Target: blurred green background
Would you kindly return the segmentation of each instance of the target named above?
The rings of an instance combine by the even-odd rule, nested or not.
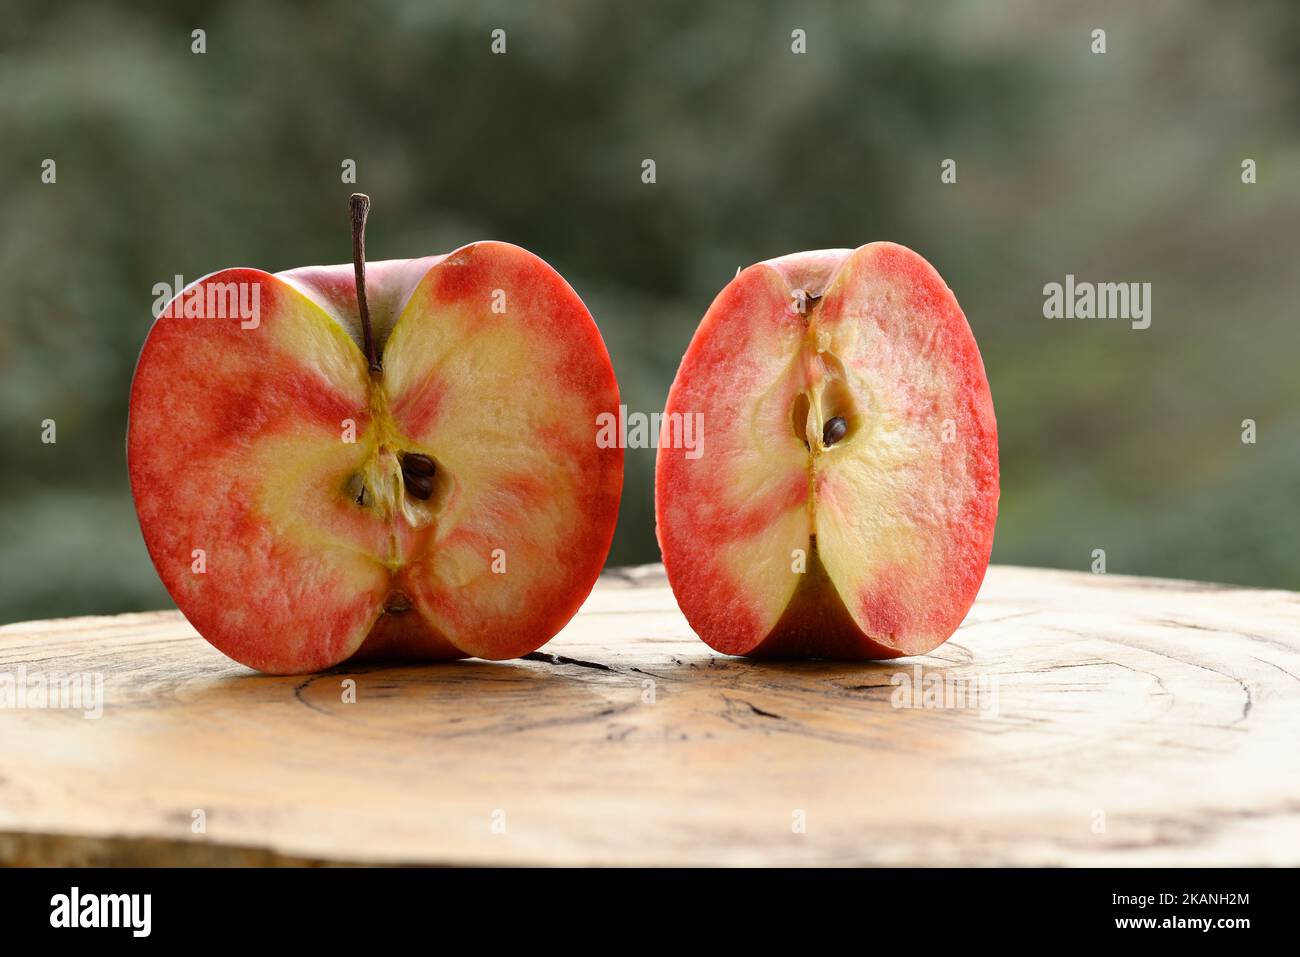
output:
[[[0,248],[0,621],[167,606],[136,526],[123,460],[126,404],[133,364],[150,324],[153,284],[242,264],[273,270],[348,259],[346,195],[359,188],[375,198],[367,251],[373,259],[430,255],[482,237],[512,241],[539,253],[570,281],[597,317],[630,408],[658,411],[697,321],[738,266],[793,251],[895,239],[934,262],[961,301],[983,352],[999,418],[1003,485],[994,561],[1086,569],[1100,546],[1111,571],[1300,588],[1300,314],[1300,3],[982,3],[369,3],[8,3],[0,28],[0,165],[4,194]],[[1042,286],[1071,272],[1083,280],[1152,282],[1153,326],[1044,320]],[[653,562],[652,451],[629,451],[626,490],[611,563]],[[957,184],[939,182],[943,159],[957,160]],[[58,444],[41,444],[44,418],[57,420]],[[1241,183],[1240,162],[1257,161],[1258,184]],[[340,163],[357,161],[357,186],[340,182]],[[1242,419],[1257,420],[1258,443],[1242,444]],[[1107,53],[1090,52],[1094,27],[1107,30]],[[206,30],[207,54],[190,53],[194,28]],[[57,160],[57,183],[41,183],[43,159]],[[494,28],[506,30],[507,54],[491,54]],[[641,182],[642,159],[657,161],[657,183]],[[807,53],[791,53],[793,29],[807,31]]]

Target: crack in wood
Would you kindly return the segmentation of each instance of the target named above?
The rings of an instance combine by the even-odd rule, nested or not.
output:
[[[605,664],[546,652],[533,652],[523,656],[522,660],[535,661],[555,665],[569,665],[612,673],[622,673],[617,669]]]

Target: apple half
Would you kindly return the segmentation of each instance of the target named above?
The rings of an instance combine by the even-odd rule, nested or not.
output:
[[[596,416],[619,408],[617,383],[597,326],[573,289],[543,260],[512,244],[479,241],[442,256],[365,264],[363,231],[368,204],[353,197],[354,263],[268,273],[253,269],[224,269],[186,288],[155,323],[144,345],[131,388],[128,441],[130,481],[144,540],[164,584],[186,618],[216,648],[245,665],[269,673],[310,673],[355,657],[506,659],[526,654],[545,643],[572,617],[597,580],[612,540],[622,486],[623,452],[595,443]],[[237,292],[259,305],[255,321],[233,308]]]
[[[928,261],[905,247],[880,241],[854,249],[797,253],[748,267],[718,295],[695,334],[669,393],[657,461],[656,490],[657,535],[672,589],[691,627],[712,647],[729,655],[878,659],[927,653],[952,636],[974,601],[990,559],[998,500],[998,450],[993,404],[980,352],[954,295]],[[671,439],[682,416],[699,414],[706,439],[703,453],[692,456]]]

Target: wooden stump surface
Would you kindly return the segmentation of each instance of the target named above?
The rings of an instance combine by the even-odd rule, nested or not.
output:
[[[1300,864],[1300,595],[1288,592],[1016,567],[993,567],[972,613],[952,640],[927,657],[879,663],[763,663],[719,656],[692,635],[657,565],[608,573],[571,624],[540,652],[516,661],[347,666],[310,677],[260,677],[216,652],[175,611],[22,623],[0,628],[0,674],[102,674],[103,717],[68,709],[4,707],[0,714],[0,864],[696,864],[1217,865]]]

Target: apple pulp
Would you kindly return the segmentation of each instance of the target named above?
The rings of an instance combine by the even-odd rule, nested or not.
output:
[[[258,320],[162,315],[149,331],[132,384],[127,448],[131,485],[146,546],[168,591],[191,624],[226,656],[266,673],[300,673],[321,670],[353,657],[502,658],[524,655],[546,642],[570,619],[590,591],[609,551],[621,496],[623,452],[594,442],[596,416],[619,408],[617,384],[600,333],[575,291],[540,258],[509,244],[480,241],[443,256],[366,264],[366,293],[381,368],[372,370],[364,353],[353,264],[295,269],[274,275],[254,269],[228,269],[198,281],[212,303],[243,282],[257,286]]]
[[[705,643],[733,655],[875,659],[927,653],[952,635],[973,603],[988,565],[998,506],[998,453],[994,409],[981,357],[962,310],[941,277],[921,256],[903,246],[879,241],[856,249],[799,253],[750,266],[717,296],[690,344],[669,394],[664,420],[702,412],[707,452],[693,459],[661,438],[656,475],[657,533],[670,583],[688,622]]]

